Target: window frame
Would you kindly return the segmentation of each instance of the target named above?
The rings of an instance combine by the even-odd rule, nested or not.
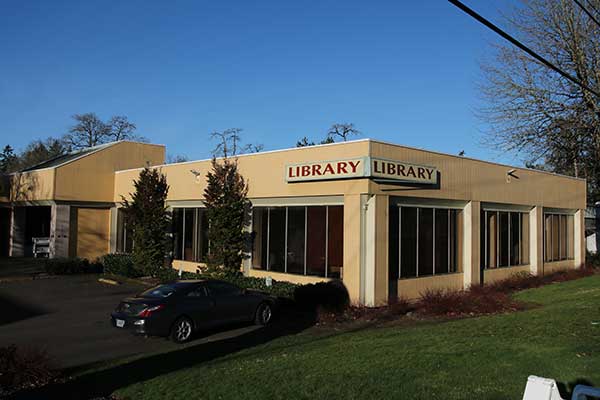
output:
[[[484,249],[484,253],[480,255],[480,267],[484,270],[491,270],[526,266],[530,264],[529,256],[524,257],[523,244],[527,242],[527,254],[531,251],[531,245],[528,238],[524,238],[523,233],[523,219],[530,217],[530,211],[502,209],[488,209],[486,208],[481,210],[480,219],[480,227],[484,232],[484,245],[479,247]],[[494,225],[495,247],[495,262],[494,267],[490,267],[488,261],[489,242],[488,238],[490,232],[488,228],[489,214],[495,215]],[[501,255],[502,249],[500,248],[501,240],[501,222],[500,213],[506,213],[507,217],[507,238],[505,238],[507,245],[507,264],[501,264]],[[514,213],[519,215],[517,250],[518,254],[518,261],[515,265],[512,262],[513,227],[511,227]],[[531,227],[527,223],[528,233]],[[526,258],[527,262],[523,262]]]
[[[251,269],[259,271],[268,271],[287,274],[291,275],[337,279],[337,277],[330,276],[329,261],[329,251],[330,227],[329,220],[330,212],[330,207],[341,207],[343,216],[344,207],[343,204],[305,204],[297,205],[276,205],[254,206],[252,210],[251,227],[251,232],[254,232],[254,213],[259,209],[266,210],[266,232],[262,232],[262,240],[266,240],[266,265],[259,267],[255,266],[254,253],[255,246],[259,245],[255,236],[253,239],[252,250],[249,264]],[[308,209],[311,207],[324,207],[325,211],[323,224],[325,225],[325,239],[323,244],[325,256],[324,271],[324,275],[308,274],[307,258],[308,248]],[[288,258],[289,220],[289,208],[302,208],[304,215],[304,238],[303,273],[298,273],[288,271]],[[270,237],[271,229],[271,211],[275,209],[285,209],[285,225],[284,229],[285,235],[284,256],[284,266],[283,271],[272,270],[270,267],[271,243]],[[342,239],[344,228],[342,219]],[[342,250],[343,248],[343,238],[342,240]]]
[[[181,211],[180,218],[176,219],[181,223],[181,230],[173,224],[171,228],[172,235],[181,233],[179,240],[179,245],[177,246],[176,240],[173,240],[173,260],[188,262],[202,263],[206,262],[203,258],[210,254],[210,242],[208,239],[208,230],[204,231],[204,225],[203,216],[206,212],[206,207],[171,207],[171,214]],[[186,223],[187,213],[193,213],[191,226],[192,232],[191,245],[192,255],[191,260],[185,260],[185,254],[186,242],[185,238],[189,228]],[[202,246],[204,242],[202,237],[203,232],[206,232],[206,250],[205,255]],[[205,221],[208,225],[208,220]],[[176,257],[179,253],[179,258]]]
[[[398,207],[398,279],[401,280],[431,277],[438,275],[447,275],[461,272],[460,261],[460,252],[458,248],[461,242],[460,233],[458,226],[459,214],[463,209],[459,207],[436,205],[422,205],[402,204],[400,203],[393,206]],[[415,276],[402,277],[402,208],[416,209],[415,249]],[[424,275],[419,274],[420,265],[419,255],[420,249],[419,245],[420,233],[420,218],[422,209],[432,209],[432,273]],[[438,210],[447,210],[447,254],[447,271],[441,272],[436,272],[436,215]],[[457,248],[452,252],[453,244]],[[454,233],[451,231],[454,226]],[[454,222],[451,221],[454,217]]]
[[[575,214],[567,212],[551,211],[543,213],[543,263],[550,263],[568,261],[573,261],[575,257],[574,243],[575,233],[574,225]],[[554,252],[555,240],[558,240],[557,249],[558,257],[554,258]],[[558,220],[557,234],[558,238],[555,238],[554,221]],[[549,217],[550,225],[547,224]],[[565,235],[564,239],[562,236],[563,232]],[[566,254],[562,254],[564,249]],[[548,236],[548,228],[550,233]]]

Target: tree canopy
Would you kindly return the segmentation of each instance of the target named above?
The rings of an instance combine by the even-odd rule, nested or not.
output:
[[[494,46],[494,57],[482,65],[484,77],[481,87],[486,105],[479,110],[479,116],[491,126],[485,137],[485,142],[492,147],[520,155],[529,166],[542,165],[544,169],[588,179],[588,201],[600,201],[600,100],[593,94],[548,68],[519,49],[509,44],[499,43]],[[573,0],[521,0],[519,5],[505,17],[511,33],[533,50],[565,72],[575,77],[594,90],[600,91],[600,28]],[[587,5],[600,10],[600,0],[590,0]]]

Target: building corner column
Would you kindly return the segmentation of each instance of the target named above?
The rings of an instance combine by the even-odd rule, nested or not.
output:
[[[538,205],[533,207],[529,214],[529,244],[530,274],[537,276],[543,276],[544,259],[543,258],[544,235],[543,228],[543,207]]]
[[[585,209],[580,209],[575,212],[574,218],[574,268],[578,269],[585,266],[586,254],[585,229]]]
[[[50,244],[50,251],[49,258],[62,257],[69,257],[69,244],[70,222],[70,206],[62,204],[52,204],[51,209]]]
[[[342,280],[348,292],[351,304],[362,304],[364,299],[361,290],[361,283],[363,280],[363,258],[364,254],[363,245],[363,230],[364,222],[363,207],[364,195],[358,194],[348,194],[344,196],[344,224],[343,259]]]
[[[466,289],[480,284],[480,215],[481,205],[479,201],[470,201],[465,207],[463,211],[463,241],[462,245],[463,261],[463,287]]]

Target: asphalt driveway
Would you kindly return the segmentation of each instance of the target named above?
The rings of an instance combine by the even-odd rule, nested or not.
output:
[[[120,357],[173,349],[182,349],[182,345],[176,345],[163,338],[147,338],[132,335],[128,332],[119,330],[110,326],[109,317],[110,313],[122,298],[139,292],[142,287],[127,284],[116,286],[99,283],[95,274],[82,276],[65,276],[47,279],[26,280],[0,283],[0,346],[15,344],[21,346],[33,346],[45,349],[53,359],[57,367],[72,367]],[[208,334],[185,345],[190,346],[231,338],[245,334],[257,328],[253,326],[239,326],[234,329]]]

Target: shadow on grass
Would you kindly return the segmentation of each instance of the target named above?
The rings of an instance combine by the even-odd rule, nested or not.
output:
[[[313,313],[298,312],[291,309],[271,325],[254,330],[235,337],[220,340],[196,345],[189,345],[181,349],[161,354],[154,355],[102,370],[82,375],[69,382],[52,385],[16,394],[10,398],[17,399],[39,399],[54,398],[80,400],[107,396],[119,389],[135,383],[151,379],[162,375],[194,366],[246,349],[263,344],[283,336],[296,334],[314,325],[315,317]]]
[[[585,379],[578,379],[567,383],[557,382],[557,386],[561,395],[565,399],[571,399],[575,388],[577,385],[594,386],[591,382]],[[578,400],[580,399],[575,399]]]
[[[48,313],[45,309],[28,304],[1,294],[0,295],[0,304],[2,305],[0,315],[0,326],[42,315]]]

